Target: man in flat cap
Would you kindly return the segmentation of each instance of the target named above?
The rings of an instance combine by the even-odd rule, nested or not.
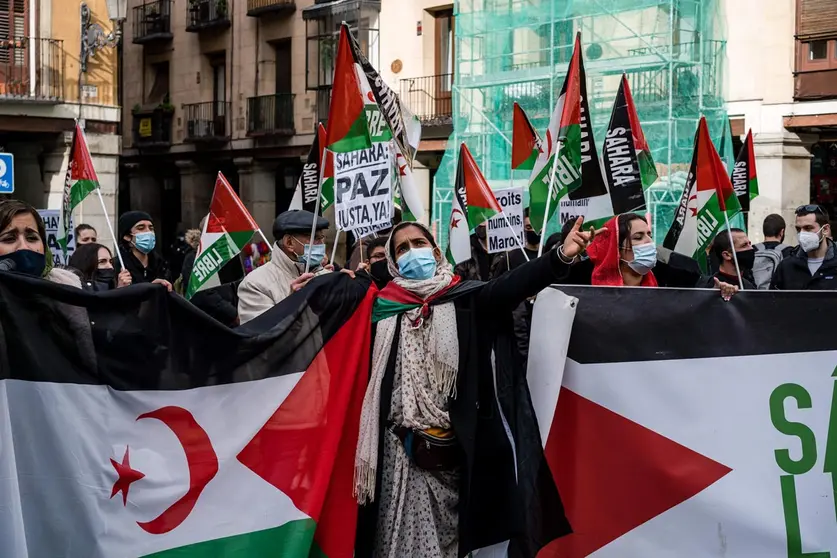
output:
[[[117,230],[118,239],[117,247],[131,276],[132,284],[147,283],[156,283],[163,284],[170,292],[172,287],[168,280],[168,267],[162,256],[155,250],[156,244],[156,235],[151,217],[148,213],[141,211],[128,211],[119,217]],[[119,258],[114,255],[114,266],[116,275],[120,274]]]
[[[238,289],[238,310],[240,323],[243,324],[257,317],[283,300],[293,292],[303,287],[314,275],[323,270],[322,266],[325,259],[326,249],[324,242],[324,230],[328,228],[329,222],[325,219],[305,210],[290,210],[279,215],[272,226],[275,243],[270,262],[254,270],[243,280]],[[313,221],[316,217],[316,232],[312,245],[310,235]],[[304,274],[306,263],[309,263],[309,273]]]

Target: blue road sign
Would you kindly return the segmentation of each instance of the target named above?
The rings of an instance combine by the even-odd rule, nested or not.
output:
[[[10,194],[14,192],[14,156],[10,153],[0,153],[0,194]]]

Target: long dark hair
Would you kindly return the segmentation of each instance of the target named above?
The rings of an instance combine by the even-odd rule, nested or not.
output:
[[[91,281],[98,268],[98,253],[100,248],[105,248],[112,255],[109,249],[103,245],[95,243],[82,245],[77,247],[68,262],[69,266],[79,271],[82,275],[85,281]]]
[[[645,218],[635,213],[625,213],[618,216],[617,220],[618,228],[618,234],[619,248],[623,250],[627,250],[631,248],[630,234],[631,228],[631,222],[638,220],[645,222]]]

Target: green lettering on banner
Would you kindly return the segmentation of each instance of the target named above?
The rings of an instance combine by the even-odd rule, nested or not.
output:
[[[837,521],[837,473],[837,438],[837,381],[834,381],[833,387],[829,421],[829,426],[827,436],[823,472],[831,476],[833,504],[835,508],[835,521]],[[832,378],[837,379],[837,367],[832,374]]]
[[[202,252],[195,262],[193,269],[193,273],[189,283],[186,298],[190,298],[196,292],[227,262],[235,255],[230,249],[231,239],[225,234],[210,246]]]
[[[781,475],[780,480],[783,506],[787,539],[787,548],[788,558],[831,558],[830,552],[815,552],[807,553],[802,551],[802,540],[799,521],[799,517],[795,486],[795,480],[793,475]],[[771,395],[771,404],[773,399]]]
[[[810,409],[812,405],[810,394],[800,385],[787,383],[779,386],[771,393],[769,404],[771,419],[775,428],[781,433],[790,436],[796,436],[801,443],[802,454],[799,460],[792,459],[788,449],[774,450],[777,465],[788,474],[795,475],[807,473],[815,466],[817,457],[815,434],[804,424],[787,420],[785,413],[784,404],[786,399],[791,398],[795,399],[799,409]]]

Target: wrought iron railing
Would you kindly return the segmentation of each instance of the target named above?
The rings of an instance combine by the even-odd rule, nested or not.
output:
[[[231,130],[229,117],[230,113],[230,103],[217,101],[190,104],[183,105],[186,123],[186,131],[185,140],[190,141],[215,141],[229,138]]]
[[[171,30],[171,0],[155,0],[150,2],[146,2],[133,8],[133,43],[141,43],[159,39],[169,39],[172,37]]]
[[[0,37],[0,101],[16,101],[56,103],[64,99],[64,76],[65,56],[62,40],[24,37]]]
[[[442,74],[431,76],[426,76],[401,80],[401,95],[404,102],[423,123],[436,123],[440,124],[451,123],[452,119],[452,99],[451,95],[453,82],[453,74]]]
[[[186,31],[196,31],[207,28],[228,26],[230,25],[228,0],[190,0],[187,7],[187,22]]]
[[[294,94],[287,93],[268,95],[248,98],[248,114],[247,135],[291,135],[295,134],[294,117]]]
[[[292,12],[296,9],[295,0],[247,0],[247,15],[250,16],[274,12]]]

